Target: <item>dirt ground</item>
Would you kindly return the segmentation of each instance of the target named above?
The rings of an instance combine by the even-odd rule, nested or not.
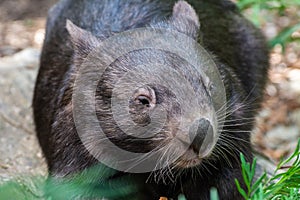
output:
[[[9,22],[10,21],[22,20],[29,19],[33,19],[39,17],[46,17],[46,16],[48,9],[58,0],[12,0],[1,0],[0,5],[0,18],[2,22],[5,21]]]
[[[31,103],[34,83],[38,68],[39,55],[44,36],[45,17],[49,8],[56,0],[1,0],[0,5],[0,124],[0,182],[8,180],[21,174],[40,175],[46,175],[46,167],[39,147],[35,136],[32,118]],[[271,67],[269,74],[270,80],[266,90],[265,99],[262,110],[257,119],[257,127],[254,131],[253,142],[257,151],[261,152],[274,161],[278,161],[281,156],[289,155],[295,147],[300,136],[300,43],[295,42],[288,45],[284,52],[281,46],[276,46],[272,52],[270,61]],[[300,12],[291,10],[285,17],[277,16],[276,20],[271,21],[263,25],[263,31],[267,38],[271,38],[282,29],[295,21],[295,14],[300,19]],[[293,33],[295,37],[300,37],[300,31]]]

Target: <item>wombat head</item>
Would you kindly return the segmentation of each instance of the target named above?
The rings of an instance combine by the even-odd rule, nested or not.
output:
[[[186,168],[198,165],[202,160],[210,155],[218,137],[219,128],[217,121],[216,108],[214,104],[211,84],[213,80],[200,70],[196,68],[185,59],[175,53],[164,49],[143,48],[139,48],[125,53],[115,59],[107,67],[102,60],[109,59],[107,55],[103,57],[103,52],[111,51],[110,47],[100,48],[107,39],[103,36],[102,38],[96,37],[91,33],[80,28],[68,20],[67,27],[74,48],[75,78],[84,74],[88,77],[84,80],[92,80],[96,81],[93,100],[88,100],[91,104],[90,109],[95,111],[96,120],[92,123],[96,126],[100,125],[105,136],[97,137],[98,131],[81,126],[87,132],[94,132],[94,137],[89,137],[83,142],[89,150],[100,147],[99,158],[105,154],[120,160],[122,155],[108,148],[104,142],[110,142],[122,150],[134,153],[142,153],[147,155],[139,159],[132,161],[133,165],[151,160],[149,155],[154,152],[159,152],[159,161],[177,167]],[[193,8],[187,2],[179,1],[173,8],[173,13],[169,20],[152,24],[148,30],[159,29],[159,32],[167,31],[185,35],[189,38],[188,43],[193,43],[197,38],[200,26],[198,18]],[[80,68],[89,68],[89,64],[98,66],[85,72],[80,72]],[[82,94],[86,93],[85,89],[75,90]],[[128,42],[126,37],[115,41],[122,40]],[[91,77],[98,73],[97,79]],[[196,59],[200,55],[191,55]],[[111,47],[115,52],[119,49]],[[87,109],[81,107],[77,110]],[[93,61],[88,61],[91,57]]]

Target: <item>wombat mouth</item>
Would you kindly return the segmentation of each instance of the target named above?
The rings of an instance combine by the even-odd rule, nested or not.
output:
[[[181,139],[184,139],[179,137],[176,138],[177,142],[175,142],[172,146],[174,152],[178,152],[179,156],[176,160],[175,159],[171,165],[176,169],[185,169],[200,166],[205,159],[210,159],[211,155],[215,148],[215,142],[206,140],[207,144],[197,145],[198,141],[196,135],[196,138],[194,138],[193,142],[187,142]],[[214,140],[216,139],[211,139]]]
[[[179,159],[174,162],[174,166],[177,168],[190,168],[195,167],[201,164],[201,163],[203,159],[199,157],[197,153],[196,153],[192,147],[190,147]]]

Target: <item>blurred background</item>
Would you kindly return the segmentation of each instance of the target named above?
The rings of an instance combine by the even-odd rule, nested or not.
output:
[[[0,183],[22,174],[41,175],[46,175],[46,167],[34,133],[31,110],[31,102],[35,78],[37,73],[40,53],[44,37],[47,9],[57,1],[53,0],[0,0],[0,7]],[[290,155],[296,147],[300,134],[300,0],[235,0],[237,4],[245,16],[261,29],[268,40],[271,51],[270,60],[269,82],[266,89],[263,107],[257,118],[257,125],[253,135],[253,143],[256,151],[262,153],[272,162],[277,163],[281,157]]]

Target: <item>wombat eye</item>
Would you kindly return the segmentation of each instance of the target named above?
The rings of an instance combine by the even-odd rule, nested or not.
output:
[[[136,99],[136,101],[140,104],[144,105],[148,107],[150,107],[150,105],[151,99],[148,97],[143,95],[139,95]]]
[[[135,105],[141,105],[145,108],[151,108],[155,107],[156,102],[156,98],[155,91],[150,87],[146,86],[141,88],[140,88],[135,91],[132,99]]]

